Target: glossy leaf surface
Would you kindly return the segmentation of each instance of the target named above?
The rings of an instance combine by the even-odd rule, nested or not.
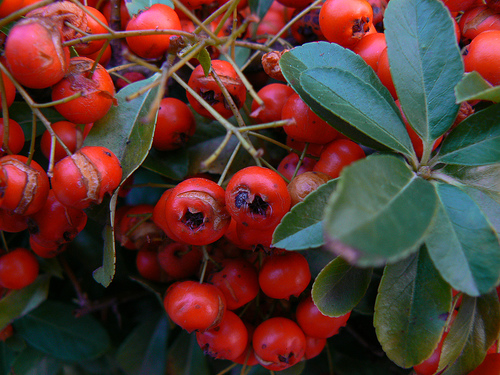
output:
[[[475,201],[463,190],[458,187],[442,183],[435,185],[439,200],[436,219],[425,241],[432,259],[443,278],[455,289],[476,297],[489,291],[497,284],[500,277],[500,246],[497,234],[491,224]]]
[[[387,262],[394,262],[416,251],[423,240],[434,216],[437,196],[431,183],[415,175],[402,160],[390,155],[372,155],[350,165],[343,170],[338,187],[328,204],[325,212],[324,229],[326,246],[336,254],[341,256],[351,263],[361,266],[379,266]]]
[[[477,166],[491,164],[500,163],[500,104],[496,104],[478,112],[468,117],[455,128],[451,132],[445,139],[439,152],[439,162],[450,164]]]
[[[466,73],[459,83],[455,86],[455,93],[457,102],[459,103],[471,100],[484,100],[491,101],[496,103],[500,102],[500,86],[493,86],[485,80],[481,76],[478,72],[474,71],[469,73]]]
[[[440,1],[432,0],[402,0],[393,2],[389,2],[384,17],[384,21],[388,55],[394,84],[404,113],[410,124],[421,137],[426,144],[430,145],[450,127],[454,120],[459,108],[455,101],[453,88],[461,80],[463,73],[463,63],[455,37],[453,22],[448,10]]]
[[[311,293],[314,302],[321,312],[326,315],[336,317],[344,315],[353,310],[363,297],[370,283],[372,274],[372,269],[363,269],[354,267],[341,258],[337,257],[324,267],[315,279]]]
[[[408,368],[420,363],[431,355],[440,340],[451,306],[452,295],[450,287],[441,277],[434,267],[424,246],[420,251],[397,263],[386,266],[380,285],[375,307],[374,323],[379,341],[388,357],[401,367]]]

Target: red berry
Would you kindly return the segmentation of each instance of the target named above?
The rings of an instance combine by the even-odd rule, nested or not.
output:
[[[27,249],[23,248],[16,248],[0,257],[0,286],[9,289],[14,289],[16,290],[24,288],[34,282],[38,275],[39,271],[39,266],[38,261],[33,253]]]

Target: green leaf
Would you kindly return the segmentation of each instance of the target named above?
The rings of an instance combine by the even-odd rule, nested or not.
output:
[[[498,236],[480,208],[472,198],[463,190],[457,186],[441,183],[436,183],[435,188],[439,198],[438,208],[435,221],[425,241],[434,264],[446,281],[455,289],[472,296],[478,296],[488,292],[497,285],[500,278],[500,245]]]
[[[251,13],[256,15],[260,18],[263,18],[267,13],[273,2],[273,0],[249,0],[249,5],[251,12]]]
[[[103,354],[110,347],[110,340],[106,331],[90,314],[77,318],[73,316],[74,307],[65,303],[53,301],[44,301],[38,308],[14,323],[16,331],[29,345],[53,357],[67,361],[80,361],[93,359]]]
[[[158,151],[153,148],[146,159],[141,166],[149,170],[171,179],[176,180],[182,180],[188,174],[189,160],[189,152],[184,148],[177,150],[162,152]]]
[[[25,136],[25,140],[27,141],[31,140],[32,132],[33,118],[33,114],[31,109],[27,103],[23,101],[24,102],[15,101],[9,108],[9,118],[14,120],[20,124],[23,130]],[[65,120],[65,118],[61,115],[53,108],[41,108],[40,110],[45,117],[52,123]],[[46,129],[44,125],[37,119],[37,123],[36,134],[37,137],[42,135]]]
[[[490,293],[479,297],[470,297],[464,294],[458,313],[444,342],[438,371],[446,368],[442,375],[465,375],[478,366],[484,359],[487,351],[498,337],[500,333],[500,306],[496,290]]]
[[[132,16],[147,8],[151,7],[153,5],[158,3],[170,6],[172,8],[174,8],[173,2],[170,0],[125,0],[125,4],[127,8],[129,14]]]
[[[313,97],[305,91],[300,80],[301,74],[309,69],[329,67],[348,72],[353,75],[366,86],[370,86],[370,92],[376,90],[391,107],[395,113],[399,115],[399,111],[390,93],[382,84],[373,70],[359,55],[334,43],[323,42],[305,43],[283,54],[280,60],[280,66],[284,76],[294,89],[309,106],[317,114],[335,128],[353,140],[375,149],[386,150],[387,146],[372,138],[370,134],[365,133],[367,129],[358,129],[355,124],[350,124],[323,106],[327,103],[320,98]],[[411,150],[408,134],[402,134],[399,140]]]
[[[500,102],[500,86],[495,87],[488,83],[477,71],[473,71],[465,74],[460,82],[455,87],[455,94],[457,103],[473,100],[482,100],[491,101],[496,103]]]
[[[343,170],[337,189],[326,206],[324,224],[325,246],[351,263],[360,266],[377,266],[402,259],[418,249],[424,238],[434,216],[437,198],[436,193],[431,183],[419,177],[399,158],[389,155],[371,155],[352,164]]]
[[[451,308],[452,297],[451,288],[441,277],[434,267],[424,246],[420,251],[397,263],[385,267],[384,274],[381,281],[375,307],[374,324],[378,338],[387,356],[399,366],[408,368],[420,363],[431,355],[439,342]]]
[[[153,316],[144,321],[125,339],[117,351],[116,358],[121,368],[129,375],[151,374],[152,375],[165,373],[166,363],[166,350],[169,331],[167,318],[163,315],[158,317]]]
[[[315,191],[310,193],[303,202],[297,204],[285,215],[273,234],[273,243],[275,247],[287,250],[301,250],[318,247],[324,244],[322,226],[323,212],[329,198],[335,189],[337,185],[338,180],[331,180],[322,185]]]
[[[365,294],[371,281],[372,269],[362,269],[354,267],[341,258],[337,257],[324,267],[314,281],[311,294],[314,302],[320,311],[327,316],[338,317],[346,314],[351,311],[361,300]]]
[[[13,321],[16,319],[25,315],[40,305],[47,298],[50,280],[50,276],[46,275],[40,275],[33,283],[22,289],[18,290],[13,290],[4,297],[0,299],[0,331]]]
[[[487,192],[494,200],[500,204],[500,164],[495,164],[493,165],[488,165],[475,167],[451,165],[447,165],[440,171],[446,175],[455,179],[462,183]]]
[[[103,118],[95,122],[84,142],[84,146],[102,146],[111,150],[120,160],[123,172],[123,181],[127,178],[140,166],[147,156],[152,144],[152,140],[155,128],[156,119],[156,115],[148,117],[152,105],[157,93],[158,87],[149,90],[137,98],[127,101],[126,98],[143,87],[158,79],[160,75],[156,74],[145,80],[138,81],[126,86],[116,94],[117,105],[112,107]]]
[[[461,165],[476,166],[499,163],[500,161],[500,104],[496,104],[478,112],[468,117],[463,121],[445,138],[438,155],[438,162]]]
[[[13,350],[3,341],[0,341],[0,375],[10,375],[11,365],[14,362],[15,358],[15,354]]]
[[[462,186],[461,189],[470,196],[481,210],[496,231],[497,235],[500,234],[500,203],[495,200],[493,195],[483,190],[468,186]]]
[[[211,67],[211,58],[209,53],[206,48],[200,51],[196,57],[203,69],[206,78],[209,75]]]
[[[304,71],[300,76],[300,84],[306,93],[324,107],[324,108],[390,149],[407,155],[411,155],[413,148],[404,124],[398,110],[394,108],[394,100],[387,101],[376,87],[364,81],[362,77],[356,75],[349,71],[331,67],[319,67]]]
[[[151,89],[136,99],[127,101],[127,97],[158,78],[158,75],[154,75],[148,79],[136,82],[127,86],[118,92],[116,96],[118,104],[109,110],[105,117],[95,123],[92,128],[84,143],[85,146],[93,146],[100,145],[108,148],[117,156],[121,163],[123,175],[122,183],[143,163],[147,156],[151,147],[155,127],[156,115],[149,117],[152,104],[156,96],[158,88]],[[94,271],[93,276],[96,281],[106,287],[110,284],[114,277],[116,256],[113,223],[118,191],[117,188],[109,204],[108,221],[105,227],[103,258],[103,265]]]
[[[57,374],[63,365],[60,361],[45,354],[31,347],[28,347],[18,355],[12,365],[12,373],[18,375],[50,375]]]
[[[116,268],[116,247],[114,229],[115,218],[116,206],[118,195],[118,189],[117,189],[110,200],[109,207],[109,219],[104,225],[104,238],[103,257],[102,266],[93,271],[93,279],[105,287],[110,285],[114,277]]]
[[[197,375],[209,375],[210,373],[207,361],[207,357],[204,355],[196,340],[196,335],[191,335],[184,331],[182,331],[169,349],[167,356],[167,373],[170,374]]]
[[[442,2],[435,0],[400,0],[388,4],[384,17],[385,32],[387,43],[387,49],[393,81],[404,113],[408,121],[427,145],[432,145],[435,140],[447,131],[455,119],[459,107],[455,101],[454,88],[463,76],[463,63],[459,48],[456,42],[453,21],[449,12]]]

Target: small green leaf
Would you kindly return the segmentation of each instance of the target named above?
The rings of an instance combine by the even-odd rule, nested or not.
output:
[[[64,303],[53,301],[44,301],[38,308],[14,323],[16,331],[31,346],[49,355],[62,360],[71,361],[80,361],[93,359],[103,354],[110,347],[110,340],[106,330],[89,314],[76,319],[73,314],[74,307]]]
[[[493,86],[489,83],[476,71],[474,71],[465,74],[460,82],[455,87],[455,94],[457,103],[473,100],[482,100],[491,101],[496,103],[500,103],[500,86]]]
[[[468,117],[463,121],[445,138],[438,155],[438,162],[461,165],[476,166],[499,163],[500,161],[500,104],[496,104],[478,112]]]
[[[117,351],[116,358],[121,368],[129,375],[151,374],[152,375],[165,373],[166,363],[166,349],[169,331],[167,317],[163,314],[158,317],[153,316],[140,324],[123,342]]]
[[[170,6],[172,8],[174,8],[173,2],[170,0],[125,0],[125,4],[127,8],[129,14],[132,16],[147,8],[151,7],[153,4],[157,4],[158,3]]]
[[[39,306],[47,298],[50,281],[50,277],[47,275],[40,275],[33,283],[22,289],[18,290],[13,290],[4,297],[0,299],[0,331],[13,321],[18,318],[23,316]]]
[[[279,62],[284,76],[294,89],[309,106],[317,114],[335,128],[353,140],[357,142],[378,150],[384,150],[388,148],[365,133],[363,129],[359,129],[335,115],[324,107],[325,102],[312,97],[304,90],[300,81],[301,74],[309,69],[329,67],[352,73],[359,80],[379,92],[386,102],[393,106],[393,111],[400,113],[390,93],[382,84],[373,70],[361,57],[353,52],[334,43],[323,42],[305,43],[283,54]],[[407,133],[402,141],[407,144]]]
[[[337,257],[324,267],[314,281],[311,294],[314,302],[320,311],[327,316],[339,317],[348,313],[357,305],[365,294],[371,280],[372,273],[372,269],[363,269],[354,267],[341,258]]]
[[[211,58],[209,53],[206,48],[205,48],[200,51],[196,57],[203,69],[206,78],[209,75],[211,67]]]
[[[401,367],[408,368],[420,363],[431,355],[439,342],[451,308],[452,297],[451,288],[441,277],[434,267],[424,246],[420,251],[397,263],[385,267],[384,274],[381,281],[375,307],[374,323],[379,341],[388,357]]]
[[[273,234],[273,243],[275,247],[288,250],[301,250],[318,247],[324,244],[322,226],[323,212],[329,198],[337,186],[337,180],[332,180],[322,185],[318,189],[307,196],[304,201],[296,205],[285,215]]]
[[[436,193],[431,183],[419,177],[399,158],[389,155],[371,155],[348,166],[342,172],[337,190],[332,196],[325,210],[324,231],[326,247],[352,264],[360,266],[379,266],[389,262],[394,262],[407,256],[412,252],[417,251],[425,236],[434,216],[437,198]]]
[[[444,342],[438,372],[446,368],[442,375],[464,375],[468,374],[484,360],[487,351],[498,337],[500,333],[500,307],[497,292],[493,291],[488,294],[478,297],[470,297],[464,294],[458,313]]]
[[[500,278],[500,245],[498,237],[494,229],[474,200],[464,191],[458,187],[442,183],[436,183],[435,186],[439,199],[436,219],[433,224],[425,241],[434,264],[446,281],[455,289],[472,296],[478,296],[488,292],[497,285]]]
[[[119,189],[117,189],[110,200],[109,207],[109,216],[108,220],[104,225],[104,238],[103,259],[102,266],[97,269],[93,272],[93,278],[99,283],[105,287],[108,287],[112,281],[115,274],[116,256],[116,249],[114,229],[116,205]]]
[[[384,22],[391,73],[402,108],[410,124],[421,137],[425,144],[432,145],[436,139],[446,132],[455,119],[459,107],[456,103],[453,89],[462,77],[464,68],[459,48],[456,42],[453,21],[449,12],[442,2],[435,0],[400,0],[388,4],[384,17]]]
[[[406,130],[398,109],[394,107],[394,100],[387,101],[376,87],[366,82],[360,77],[348,71],[330,67],[319,67],[304,71],[300,76],[300,83],[304,91],[327,110],[350,124],[363,133],[390,149],[410,156],[413,150],[410,139]]]

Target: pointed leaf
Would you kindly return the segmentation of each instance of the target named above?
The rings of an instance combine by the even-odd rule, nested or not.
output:
[[[441,277],[434,267],[424,246],[420,251],[397,263],[385,267],[384,274],[381,281],[375,307],[374,324],[378,338],[387,356],[399,366],[408,368],[420,363],[430,356],[439,343],[451,307],[452,297],[451,288]]]
[[[22,289],[18,290],[13,290],[4,297],[0,299],[0,331],[14,320],[23,316],[39,306],[47,298],[50,280],[49,275],[40,275],[33,283]]]
[[[372,155],[343,169],[338,187],[328,204],[325,213],[324,226],[326,246],[336,254],[340,255],[352,264],[363,266],[378,266],[388,262],[394,262],[414,252],[423,241],[435,211],[437,196],[431,183],[415,175],[402,159],[389,155]]]
[[[449,12],[442,2],[435,0],[402,0],[389,3],[384,14],[384,22],[391,73],[402,108],[410,124],[422,138],[426,144],[430,145],[449,128],[455,119],[459,107],[455,102],[454,88],[463,76],[463,63],[459,48],[456,42],[453,22]]]
[[[92,359],[101,355],[109,348],[110,342],[109,336],[102,326],[90,314],[76,319],[73,314],[74,307],[64,303],[53,301],[46,301],[35,310],[15,322],[16,332],[33,347],[53,357],[68,361],[80,361]]]
[[[472,296],[478,296],[488,292],[497,285],[500,278],[500,245],[498,237],[494,229],[474,200],[464,191],[458,187],[438,182],[435,186],[439,199],[436,219],[425,241],[434,264],[446,281],[455,289]]]
[[[460,82],[455,86],[455,94],[457,103],[473,100],[484,100],[491,101],[496,103],[500,103],[500,86],[495,87],[482,78],[478,72],[474,71],[465,74]]]
[[[166,366],[166,348],[169,330],[167,317],[163,314],[159,317],[152,317],[143,322],[125,339],[117,351],[116,358],[122,369],[129,375],[149,374],[153,375],[158,374],[164,374]]]
[[[167,5],[171,7],[172,8],[174,8],[173,2],[170,0],[125,0],[125,4],[129,13],[131,17],[132,16],[147,8],[151,7],[154,4],[159,3]]]
[[[249,4],[250,8],[252,14],[256,14],[259,18],[263,18],[268,11],[271,6],[273,0],[249,0]]]
[[[324,244],[322,226],[323,212],[329,198],[337,186],[337,180],[332,180],[322,185],[318,189],[307,196],[304,201],[296,205],[285,215],[273,234],[273,243],[275,247],[288,250],[301,250],[318,247]]]
[[[155,127],[156,115],[151,116],[150,111],[157,92],[158,88],[151,89],[137,98],[128,101],[127,97],[158,78],[158,75],[154,75],[148,79],[136,82],[127,86],[118,92],[116,97],[118,104],[109,110],[105,117],[95,123],[92,128],[84,143],[87,146],[101,145],[108,148],[117,156],[121,163],[123,176],[122,182],[126,180],[145,160],[151,147]],[[103,257],[103,266],[95,270],[93,274],[95,280],[107,288],[113,279],[115,271],[115,264],[114,215],[118,192],[118,188],[109,203],[108,220],[105,226]]]
[[[346,314],[351,311],[360,301],[365,294],[371,280],[372,269],[363,269],[354,267],[341,258],[337,257],[324,267],[314,281],[311,294],[314,302],[321,312],[328,316],[338,317]]]
[[[331,125],[350,138],[358,142],[375,149],[386,150],[386,146],[375,140],[368,134],[364,133],[363,129],[359,129],[338,117],[324,107],[325,103],[311,96],[304,90],[300,81],[300,75],[306,70],[315,68],[328,67],[340,69],[351,73],[360,80],[374,89],[379,92],[386,102],[393,106],[393,110],[397,113],[399,112],[390,93],[382,84],[373,70],[361,57],[353,52],[334,43],[322,42],[316,42],[312,43],[307,43],[293,49],[283,55],[280,60],[280,65],[283,75],[305,102],[310,106],[312,110]],[[400,140],[406,144],[408,143],[406,139]]]
[[[496,104],[478,112],[468,117],[463,121],[445,138],[438,155],[438,161],[442,163],[475,166],[500,163],[500,104]]]
[[[442,375],[465,375],[478,366],[484,359],[487,351],[498,337],[500,333],[500,307],[497,292],[493,291],[488,294],[478,297],[470,297],[464,294],[458,313],[444,342],[440,360],[439,371],[446,368]]]
[[[322,104],[324,108],[390,149],[407,155],[411,155],[413,148],[400,114],[394,108],[394,101],[388,102],[376,87],[367,83],[360,77],[348,71],[330,67],[319,67],[304,71],[300,76],[300,83],[304,91],[317,102]]]

